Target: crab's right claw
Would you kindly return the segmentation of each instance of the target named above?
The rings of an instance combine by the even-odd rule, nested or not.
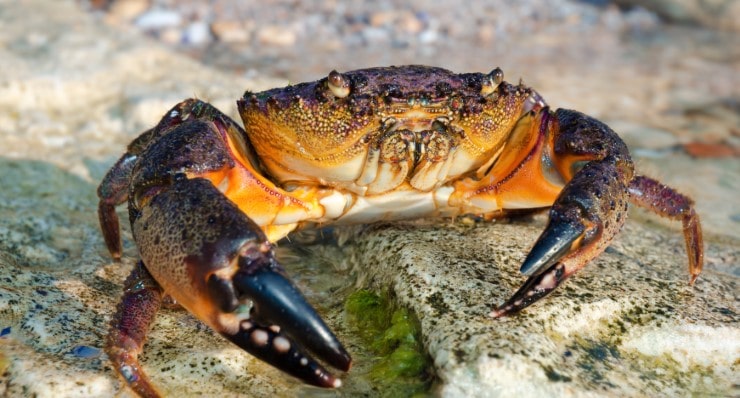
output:
[[[222,335],[256,357],[312,385],[331,388],[341,385],[340,381],[304,351],[309,351],[330,365],[342,370],[349,370],[352,360],[330,329],[289,279],[274,257],[274,251],[262,230],[206,179],[180,176],[173,179],[170,185],[156,192],[140,211],[133,211],[133,232],[142,257],[152,275],[175,300]],[[251,300],[251,313],[246,311]]]
[[[341,381],[302,351],[301,347],[308,349],[324,361],[337,368],[346,371],[351,367],[351,358],[331,331],[294,285],[276,269],[262,268],[251,273],[239,272],[232,279],[233,285],[237,292],[251,298],[253,305],[251,319],[240,322],[238,330],[233,333],[229,331],[221,331],[222,335],[256,357],[310,384],[322,387],[335,388],[341,386]],[[259,325],[272,325],[267,327]]]

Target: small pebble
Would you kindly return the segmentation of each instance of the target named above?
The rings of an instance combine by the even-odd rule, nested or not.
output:
[[[218,40],[227,43],[245,43],[249,41],[251,36],[248,24],[238,21],[216,21],[211,24],[211,30]]]
[[[179,26],[182,21],[180,14],[176,12],[168,10],[161,10],[155,9],[146,12],[136,19],[135,24],[140,28],[146,30],[156,30],[171,27]]]
[[[198,21],[190,24],[186,29],[182,38],[183,44],[198,45],[203,45],[211,41],[212,38],[208,24],[202,21]]]
[[[296,41],[296,35],[289,27],[274,25],[267,25],[260,29],[257,34],[259,42],[263,44],[269,45],[284,46],[282,47],[292,46]]]
[[[74,347],[71,351],[72,355],[76,357],[83,358],[94,358],[99,356],[102,351],[98,348],[83,345],[79,345]]]

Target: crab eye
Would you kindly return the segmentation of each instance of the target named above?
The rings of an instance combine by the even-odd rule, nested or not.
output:
[[[487,75],[482,84],[481,91],[481,95],[487,96],[493,93],[501,82],[503,82],[504,77],[503,72],[500,68],[496,68]]]
[[[334,69],[329,74],[327,80],[328,89],[329,88],[333,95],[339,98],[344,98],[349,95],[350,91],[350,85],[348,79]]]
[[[489,73],[489,77],[491,78],[495,85],[497,85],[503,82],[504,76],[503,71],[499,68],[498,67]]]

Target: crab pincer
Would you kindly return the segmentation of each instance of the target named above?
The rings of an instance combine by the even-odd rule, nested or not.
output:
[[[662,216],[683,219],[692,282],[701,271],[702,257],[702,240],[700,223],[690,199],[651,179],[634,175],[633,163],[625,144],[606,124],[576,111],[560,109],[555,112],[556,121],[550,129],[553,135],[552,156],[557,170],[567,182],[549,211],[549,222],[521,265],[520,272],[529,277],[511,298],[491,312],[491,316],[498,317],[517,312],[549,294],[565,280],[604,251],[620,230],[626,219],[629,202],[649,209]]]
[[[232,168],[235,163],[223,155],[227,149],[221,133],[230,127],[225,116],[196,108],[200,103],[179,105],[177,113],[192,112],[183,119],[144,138],[152,140],[140,150],[143,158],[135,167],[125,167],[129,162],[119,162],[120,168],[110,173],[106,180],[110,182],[101,193],[101,221],[106,222],[117,221],[113,206],[126,198],[129,202],[129,217],[142,261],[134,270],[125,285],[124,297],[113,320],[107,351],[118,371],[140,396],[157,396],[158,392],[149,382],[136,358],[144,344],[145,334],[166,294],[220,334],[257,358],[312,385],[331,388],[340,386],[341,382],[306,352],[310,351],[328,364],[341,370],[350,370],[351,358],[333,333],[291,281],[275,258],[273,248],[263,230],[248,217],[209,180],[195,174]],[[117,228],[110,228],[109,248],[115,253],[120,246]],[[119,173],[138,182],[133,187],[122,192],[123,184],[116,184]],[[123,158],[134,158],[134,147]],[[195,167],[188,167],[194,160],[198,160]],[[158,134],[167,138],[155,140]]]
[[[166,290],[181,304],[224,336],[255,356],[311,384],[327,387],[336,387],[339,381],[300,349],[303,345],[336,368],[347,370],[350,366],[351,359],[333,334],[297,289],[287,278],[283,269],[276,261],[272,247],[259,227],[246,217],[207,180],[181,178],[151,200],[146,212],[132,222],[140,246],[142,257],[155,277],[160,276]],[[253,303],[251,314],[240,312],[248,300]]]
[[[325,323],[288,278],[274,257],[273,249],[260,229],[246,217],[207,180],[176,177],[171,185],[150,199],[143,209],[132,212],[132,225],[140,247],[140,253],[147,270],[176,301],[229,340],[254,356],[310,384],[325,387],[338,387],[342,383],[304,351],[303,346],[332,366],[347,371],[351,364],[351,358]],[[129,301],[126,308],[120,307],[119,312],[141,315],[151,306],[151,300]],[[117,315],[117,319],[123,319],[128,315]],[[251,300],[251,311],[246,310]],[[136,322],[145,322],[140,317]]]

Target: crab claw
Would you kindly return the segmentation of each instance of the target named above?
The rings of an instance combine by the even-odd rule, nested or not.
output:
[[[154,196],[141,201],[141,206],[131,211],[134,236],[148,270],[160,286],[180,304],[229,340],[256,357],[310,384],[331,388],[340,386],[342,382],[304,352],[304,348],[336,368],[349,370],[351,358],[325,323],[288,278],[275,258],[273,249],[262,230],[206,179],[175,176],[169,184],[153,191],[148,186],[145,192],[155,192]],[[250,314],[246,310],[251,300],[252,306]],[[133,198],[130,205],[138,206]]]
[[[232,283],[238,293],[250,298],[252,302],[251,319],[240,322],[238,330],[234,333],[222,331],[222,335],[252,355],[310,384],[327,388],[336,388],[341,386],[341,380],[335,377],[323,367],[302,351],[300,347],[304,347],[313,352],[320,358],[336,368],[346,371],[351,367],[351,358],[341,344],[313,308],[289,279],[282,275],[278,268],[263,267],[253,272],[239,272],[232,277]],[[241,269],[247,269],[253,266],[242,256],[239,261]],[[263,324],[273,325],[269,327],[260,326]]]
[[[244,293],[253,300],[252,317],[257,320],[263,320],[272,324],[279,325],[282,331],[334,367],[345,371],[349,370],[351,363],[351,358],[321,318],[294,285],[280,273],[265,268],[251,274],[241,273],[236,274],[233,278],[234,285],[240,292]]]
[[[259,359],[309,384],[326,388],[337,388],[342,385],[341,380],[335,377],[322,366],[308,356],[289,338],[271,328],[267,328],[250,321],[242,321],[239,330],[232,335],[222,331],[222,335],[235,344]]]
[[[562,224],[555,224],[545,230],[539,238],[525,259],[520,269],[521,274],[528,276],[537,276],[561,259],[570,249],[575,241],[583,234],[583,226],[579,224],[564,223]]]
[[[555,289],[566,279],[582,268],[605,249],[621,228],[626,218],[627,203],[630,199],[628,188],[633,177],[633,166],[625,145],[607,125],[580,113],[561,109],[556,112],[557,121],[552,158],[556,160],[559,172],[569,181],[555,201],[550,211],[549,223],[525,259],[520,270],[528,279],[511,298],[490,313],[493,318],[517,312],[546,296]]]

